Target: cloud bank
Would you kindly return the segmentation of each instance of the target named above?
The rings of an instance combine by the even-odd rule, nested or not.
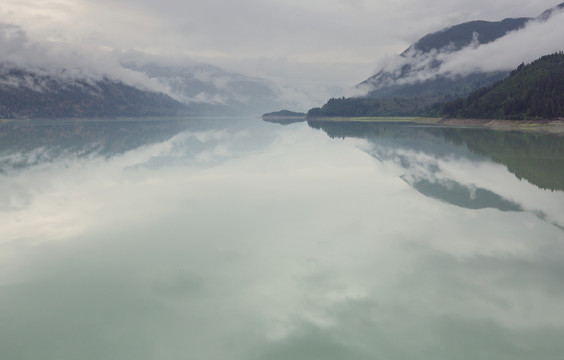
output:
[[[442,55],[444,62],[440,72],[447,73],[463,74],[475,71],[487,71],[510,70],[515,68],[522,62],[531,62],[544,55],[564,50],[564,10],[556,11],[547,21],[531,20],[525,28],[510,33],[494,42],[475,47],[468,47],[456,53]]]
[[[371,2],[364,0],[316,0],[305,3],[297,0],[243,0],[235,3],[223,0],[196,0],[188,2],[177,0],[51,0],[5,0],[0,5],[0,16],[7,25],[2,28],[0,60],[8,58],[14,63],[45,68],[64,67],[78,73],[83,69],[94,69],[94,73],[111,75],[128,83],[172,94],[167,84],[121,67],[121,56],[127,51],[150,55],[177,63],[210,63],[231,72],[264,79],[281,97],[304,110],[330,97],[342,95],[344,91],[377,72],[383,62],[393,65],[399,60],[385,61],[393,54],[399,53],[422,36],[450,25],[477,19],[495,21],[508,17],[534,16],[555,5],[554,0],[502,0],[495,2],[480,0],[470,3],[462,0],[425,2],[417,0]],[[497,54],[492,46],[468,49],[456,56],[452,54],[436,54],[447,59],[441,73],[462,73],[476,67],[487,69],[503,66],[507,68],[540,55],[544,50],[553,51],[550,46],[543,47],[544,35],[553,38],[553,44],[562,44],[557,35],[562,33],[562,27],[551,21],[553,28],[536,29],[541,34],[527,54],[519,39],[504,44],[512,50]],[[208,93],[199,98],[207,101],[225,101]],[[437,73],[418,71],[416,81]],[[422,70],[426,68],[425,59],[418,57]],[[513,61],[504,66],[506,57]]]
[[[528,21],[523,28],[508,33],[504,36],[492,42],[480,45],[478,33],[474,33],[474,38],[469,45],[458,51],[452,48],[447,47],[440,50],[433,50],[426,53],[412,49],[401,55],[390,57],[382,61],[379,67],[379,73],[367,83],[360,84],[350,96],[362,96],[372,90],[397,85],[415,84],[440,77],[447,77],[454,78],[478,72],[485,72],[508,71],[515,69],[520,63],[529,63],[545,55],[564,50],[564,10],[553,10],[550,18],[539,18]]]

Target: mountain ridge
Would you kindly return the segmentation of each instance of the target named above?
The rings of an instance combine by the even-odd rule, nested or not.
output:
[[[191,107],[198,113],[215,116],[232,115],[260,114],[278,105],[276,92],[262,79],[229,72],[215,66],[208,64],[165,65],[154,62],[148,62],[140,64],[125,61],[124,67],[144,74],[151,79],[167,85],[170,89],[170,95],[177,100]]]
[[[163,93],[141,89],[104,76],[98,78],[78,77],[63,78],[50,74],[23,68],[13,64],[3,63],[0,67],[0,117],[11,118],[25,117],[30,118],[100,117],[157,116],[172,116],[193,114],[192,109]]]
[[[514,31],[522,30],[530,21],[537,20],[543,22],[547,21],[559,10],[564,9],[564,2],[533,18],[508,18],[496,22],[476,20],[454,25],[421,37],[396,58],[397,63],[390,63],[375,74],[357,85],[357,89],[364,94],[345,98],[331,98],[323,107],[310,109],[309,116],[436,116],[440,114],[440,103],[468,96],[472,91],[489,86],[506,78],[511,71],[486,71],[480,70],[468,71],[457,74],[442,70],[443,63],[450,56],[470,47],[475,48],[495,41]]]

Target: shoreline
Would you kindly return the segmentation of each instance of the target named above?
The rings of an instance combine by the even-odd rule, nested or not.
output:
[[[486,119],[461,119],[439,118],[415,117],[317,117],[315,118],[307,118],[306,121],[335,122],[353,122],[376,123],[410,123],[454,127],[461,127],[484,128],[503,131],[524,131],[550,133],[564,136],[564,118],[541,120],[536,121],[530,120],[508,120]]]

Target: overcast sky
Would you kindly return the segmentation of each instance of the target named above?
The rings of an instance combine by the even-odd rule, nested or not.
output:
[[[89,59],[88,53],[98,50],[135,50],[172,59],[189,59],[218,65],[229,70],[271,79],[279,78],[317,85],[343,87],[352,86],[373,74],[382,59],[398,54],[423,35],[457,23],[478,19],[489,20],[500,20],[507,17],[532,17],[557,4],[559,0],[379,0],[104,0],[1,0],[0,5],[1,23],[18,25],[26,34],[29,41],[62,45]]]

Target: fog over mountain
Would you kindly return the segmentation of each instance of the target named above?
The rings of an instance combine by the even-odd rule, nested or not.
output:
[[[228,72],[216,66],[198,63],[174,64],[159,63],[158,59],[154,59],[154,62],[125,61],[121,64],[127,69],[142,73],[151,79],[167,86],[169,95],[181,102],[196,108],[201,113],[212,115],[260,114],[273,108],[296,105],[297,104],[285,103],[280,97],[280,93],[275,86],[270,85],[263,79],[250,77],[235,73]]]
[[[108,78],[140,89],[163,93],[180,102],[213,114],[232,113],[259,113],[285,108],[303,111],[334,96],[363,94],[380,86],[373,82],[367,87],[354,87],[358,82],[380,72],[393,74],[408,63],[412,69],[408,76],[392,77],[393,82],[412,84],[439,76],[452,78],[476,72],[508,71],[518,64],[564,48],[564,24],[562,12],[545,13],[536,20],[527,21],[524,27],[487,44],[481,34],[466,47],[459,49],[445,48],[422,52],[414,48],[400,56],[395,56],[426,34],[432,34],[446,27],[478,19],[493,22],[506,18],[520,19],[534,17],[555,5],[553,0],[451,1],[441,0],[431,3],[419,0],[369,2],[365,0],[337,0],[304,2],[295,0],[247,0],[235,3],[222,0],[196,0],[188,2],[177,0],[96,0],[6,0],[0,3],[0,62],[43,75],[83,81],[93,81]]]
[[[420,94],[422,86],[433,90],[459,87],[461,92],[473,80],[480,86],[489,84],[504,77],[508,71],[515,68],[522,62],[530,62],[544,55],[564,49],[564,39],[561,35],[564,31],[564,3],[544,11],[541,15],[531,18],[508,18],[496,22],[486,21],[472,21],[452,26],[424,36],[399,55],[388,58],[381,65],[381,70],[371,77],[357,86],[351,95],[366,95],[373,97]]]
[[[91,84],[108,79],[147,91],[163,93],[192,108],[195,114],[215,115],[240,114],[260,114],[273,108],[284,107],[300,107],[305,106],[295,99],[285,98],[284,89],[263,79],[243,75],[226,71],[216,66],[196,62],[189,59],[178,59],[171,60],[161,56],[152,56],[134,51],[102,51],[85,48],[73,48],[66,44],[47,41],[41,43],[32,41],[28,37],[24,29],[14,24],[0,24],[0,48],[4,50],[0,55],[0,64],[5,69],[19,70],[11,72],[4,71],[0,81],[0,87],[22,87],[37,92],[44,92],[50,90],[47,81],[70,86],[78,81]],[[34,75],[34,80],[30,81],[30,74]],[[21,71],[25,70],[25,77]]]
[[[61,79],[74,79],[78,78],[95,80],[107,76],[120,80],[130,85],[150,90],[168,93],[169,88],[160,82],[151,79],[142,73],[129,70],[121,66],[117,57],[107,51],[101,51],[84,46],[76,47],[68,44],[52,41],[34,41],[29,38],[26,32],[22,27],[12,24],[0,23],[0,62],[43,74],[48,74]]]

